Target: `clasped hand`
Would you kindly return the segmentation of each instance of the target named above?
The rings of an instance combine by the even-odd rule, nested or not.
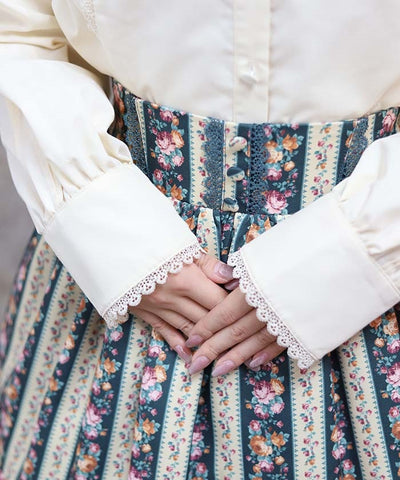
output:
[[[216,376],[228,373],[243,363],[255,370],[285,350],[276,343],[276,338],[268,333],[264,323],[258,320],[255,309],[248,305],[243,294],[238,287],[238,281],[232,277],[232,268],[209,255],[203,254],[192,264],[184,266],[180,272],[169,276],[166,283],[158,286],[152,294],[144,296],[138,307],[131,308],[130,311],[141,318],[161,334],[167,342],[187,364],[191,374],[195,374],[217,359],[212,374]],[[192,356],[192,347],[199,347]],[[218,284],[223,284],[230,294]]]

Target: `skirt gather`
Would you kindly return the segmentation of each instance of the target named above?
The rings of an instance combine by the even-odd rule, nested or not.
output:
[[[395,307],[374,320],[366,328],[307,370],[302,370],[284,353],[254,373],[243,365],[228,375],[214,378],[210,376],[211,367],[191,378],[183,362],[158,334],[134,315],[114,330],[109,329],[43,238],[33,233],[14,282],[6,314],[0,326],[0,480],[172,479],[195,480],[317,479],[344,480],[373,478],[387,480],[400,476],[400,359],[399,312]],[[226,261],[229,254],[327,192],[352,172],[364,150],[373,140],[398,132],[398,108],[392,108],[357,120],[319,124],[240,124],[194,115],[142,101],[114,81],[115,122],[109,132],[126,142],[138,167],[168,197],[206,251]]]

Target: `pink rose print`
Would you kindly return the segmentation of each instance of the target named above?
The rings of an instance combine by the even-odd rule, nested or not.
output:
[[[279,214],[287,205],[287,201],[285,195],[275,190],[267,191],[265,194],[267,211],[271,214]]]
[[[158,345],[151,345],[148,350],[148,355],[151,357],[158,357],[159,355],[162,351],[161,347]]]
[[[264,411],[261,405],[256,405],[254,409],[255,414],[258,418],[262,419],[266,419],[269,417],[269,413]]]
[[[166,161],[164,155],[160,154],[162,155],[159,155],[157,160],[161,167],[162,167],[166,170],[170,170],[171,169],[171,165]]]
[[[396,339],[387,345],[387,349],[389,353],[393,354],[399,352],[400,348],[400,339]]]
[[[259,463],[259,465],[262,471],[270,473],[274,470],[274,464],[270,462],[263,460],[262,459]]]
[[[142,480],[142,475],[138,470],[133,467],[131,467],[131,469],[129,473],[129,480]]]
[[[93,403],[90,403],[87,409],[86,414],[86,423],[89,425],[94,426],[98,424],[101,420],[101,416],[99,411],[95,406]]]
[[[156,141],[157,144],[160,149],[164,154],[168,155],[172,153],[175,149],[175,144],[173,140],[172,136],[170,132],[162,131],[161,132],[157,132]]]
[[[275,168],[269,168],[267,172],[267,179],[270,181],[278,181],[282,176],[282,171]]]
[[[256,420],[252,420],[250,423],[250,428],[254,431],[258,431],[260,428],[260,423]]]
[[[200,473],[205,473],[207,472],[207,468],[205,464],[201,462],[197,465],[197,471]]]
[[[162,391],[154,390],[150,392],[149,395],[150,400],[154,401],[158,401],[162,396]]]
[[[196,446],[192,451],[191,455],[190,456],[191,460],[196,460],[200,458],[201,458],[202,454],[202,450],[198,447]]]
[[[144,372],[142,380],[142,387],[144,390],[148,390],[157,383],[157,376],[155,371],[152,367],[146,366],[144,370]]]
[[[332,451],[332,456],[337,460],[342,459],[344,456],[346,452],[346,450],[344,446],[343,445],[339,445],[337,448]]]
[[[393,390],[391,393],[391,398],[394,402],[399,403],[400,403],[400,395],[398,391],[397,390]]]
[[[383,120],[383,131],[386,133],[391,131],[396,120],[396,117],[393,111],[391,110],[389,110]]]
[[[350,459],[346,459],[343,461],[343,465],[344,469],[349,470],[351,470],[353,467],[353,463]]]
[[[254,389],[254,393],[257,398],[261,403],[268,404],[275,396],[275,392],[272,387],[270,383],[270,382],[263,380],[256,383]]]
[[[387,378],[389,382],[390,383],[395,386],[400,386],[400,362],[398,362],[391,366],[388,371]]]
[[[173,113],[169,110],[165,109],[161,109],[160,112],[160,116],[162,120],[168,122],[172,122],[173,118]]]
[[[161,170],[157,169],[155,170],[154,170],[153,174],[156,180],[158,181],[162,181],[163,177],[163,174]]]
[[[276,402],[278,403],[274,403],[271,407],[272,412],[276,414],[278,414],[282,412],[284,408],[285,405],[284,402],[279,402],[281,403]]]
[[[181,156],[177,155],[175,155],[172,160],[175,166],[179,166],[178,167],[182,165],[184,160],[185,159]]]
[[[389,415],[394,418],[395,418],[399,415],[400,411],[398,407],[391,407],[389,411]]]
[[[110,336],[113,341],[117,341],[121,339],[123,336],[123,331],[113,330],[110,335]]]

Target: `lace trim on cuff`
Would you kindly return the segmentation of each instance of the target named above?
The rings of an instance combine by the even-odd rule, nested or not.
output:
[[[195,258],[199,258],[202,251],[201,247],[197,243],[188,246],[148,275],[135,286],[133,287],[121,297],[105,312],[104,317],[106,323],[109,328],[114,328],[127,319],[129,305],[133,307],[138,305],[142,299],[142,295],[148,295],[154,292],[157,284],[164,284],[170,273],[177,273],[182,270],[184,264],[192,264]]]
[[[289,330],[282,320],[278,316],[268,302],[257,289],[252,280],[239,250],[229,256],[228,264],[234,267],[233,276],[240,279],[240,289],[246,296],[246,300],[248,304],[256,309],[257,317],[259,320],[267,323],[266,328],[270,334],[277,337],[277,342],[279,346],[287,347],[287,352],[290,358],[298,360],[299,368],[304,369],[309,368],[315,360],[312,356],[297,340]]]

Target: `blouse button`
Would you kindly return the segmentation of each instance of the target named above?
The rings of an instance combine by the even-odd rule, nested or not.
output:
[[[224,201],[224,210],[226,211],[237,212],[239,209],[238,203],[236,200],[236,199],[229,198],[225,198]]]
[[[249,86],[251,86],[257,83],[257,78],[256,71],[254,65],[252,65],[245,71],[244,71],[240,74],[240,78],[243,82]]]
[[[238,167],[229,167],[227,171],[227,176],[233,180],[237,182],[237,181],[241,181],[244,179],[245,173],[244,175],[244,170]]]
[[[244,137],[238,136],[236,136],[231,139],[228,144],[232,152],[239,152],[237,151],[244,150],[247,146],[247,141]]]

